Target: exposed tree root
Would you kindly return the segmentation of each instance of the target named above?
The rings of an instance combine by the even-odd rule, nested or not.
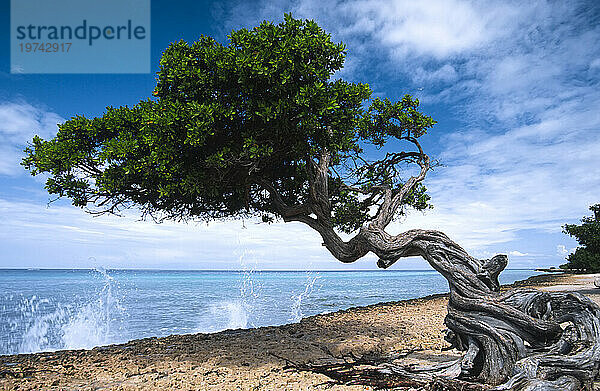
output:
[[[363,359],[359,361],[317,365],[307,364],[288,363],[285,368],[322,374],[330,378],[334,383],[348,385],[367,385],[379,389],[404,389],[428,391],[477,391],[490,390],[490,386],[460,380],[419,374],[404,370],[398,367],[384,364],[380,365],[374,365]]]

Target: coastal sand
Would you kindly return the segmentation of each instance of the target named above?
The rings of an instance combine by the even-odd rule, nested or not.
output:
[[[439,355],[442,348],[448,345],[443,339],[443,321],[446,311],[447,298],[442,295],[427,298],[380,304],[306,318],[297,324],[244,330],[231,330],[213,334],[198,334],[136,340],[125,344],[96,348],[92,350],[65,351],[24,355],[0,356],[0,389],[5,390],[369,390],[369,387],[331,384],[330,379],[322,375],[285,368],[287,363],[327,363],[344,356],[387,355],[416,351],[422,355]],[[572,276],[553,275],[539,277],[517,284],[547,290],[579,291],[600,304],[600,289],[594,287],[593,282],[598,275]]]

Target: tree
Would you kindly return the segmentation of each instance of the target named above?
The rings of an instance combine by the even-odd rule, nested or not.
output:
[[[449,281],[450,295],[447,319],[449,342],[466,353],[461,359],[429,374],[502,384],[511,389],[524,389],[533,385],[545,388],[590,386],[598,371],[599,308],[581,295],[519,290],[501,294],[497,277],[507,264],[507,256],[499,255],[485,261],[474,258],[440,231],[412,230],[393,236],[384,229],[409,206],[419,210],[428,208],[430,199],[422,182],[433,164],[419,142],[436,121],[419,111],[419,101],[406,94],[399,102],[372,97],[367,84],[348,82],[332,76],[344,66],[345,46],[336,42],[313,21],[294,19],[288,14],[280,25],[264,22],[254,29],[233,31],[226,45],[204,36],[191,45],[182,41],[170,45],[162,56],[154,97],[131,107],[108,108],[102,117],[89,119],[78,115],[60,125],[57,135],[49,141],[35,136],[22,163],[33,175],[48,173],[46,188],[53,196],[70,198],[75,206],[88,208],[91,213],[116,213],[136,205],[143,215],[159,220],[216,219],[260,216],[265,223],[279,219],[304,223],[319,233],[328,251],[341,262],[353,262],[371,252],[379,256],[378,267],[387,268],[403,257],[422,256]],[[354,234],[348,241],[340,238],[339,231]],[[572,322],[563,332],[560,323]],[[406,373],[402,368],[394,368],[396,374]]]
[[[566,224],[563,228],[563,232],[575,238],[580,245],[574,253],[570,254],[567,258],[567,263],[561,266],[561,268],[579,270],[587,272],[600,272],[600,204],[594,204],[588,208],[594,213],[594,217],[582,217],[582,225],[570,224]]]

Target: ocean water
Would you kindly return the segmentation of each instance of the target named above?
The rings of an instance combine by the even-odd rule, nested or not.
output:
[[[190,271],[155,270],[0,270],[0,354],[28,353],[64,349],[79,349],[124,342],[140,338],[202,332],[216,332],[221,330],[276,325],[299,321],[302,317],[381,302],[415,298],[448,291],[448,286],[442,276],[434,271],[407,271],[395,270],[338,272],[326,271],[287,272],[273,271]],[[530,270],[505,270],[499,278],[504,285],[539,273]]]

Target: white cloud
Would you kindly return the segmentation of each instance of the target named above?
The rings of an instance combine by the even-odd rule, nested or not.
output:
[[[371,22],[373,38],[377,39],[391,50],[396,59],[401,59],[407,56],[431,56],[437,59],[472,51],[484,45],[504,32],[510,16],[514,14],[508,7],[496,3],[453,0],[418,2],[406,0],[384,1],[361,1],[351,2],[349,7],[354,10],[359,24],[366,25],[361,19],[366,19]]]
[[[0,175],[9,175],[14,176],[25,171],[19,164],[23,155],[23,150],[31,139],[37,134],[44,138],[49,137],[56,133],[57,128],[57,124],[64,121],[60,116],[55,113],[47,111],[43,108],[35,107],[27,103],[21,102],[5,102],[0,104]]]
[[[390,1],[370,0],[336,1],[335,5],[315,0],[305,0],[298,2],[281,2],[276,6],[267,7],[259,6],[255,8],[255,12],[268,19],[279,19],[283,10],[291,10],[296,17],[311,18],[316,19],[339,38],[354,45],[367,38],[371,41],[370,45],[381,44],[396,56],[429,56],[441,58],[475,50],[496,38],[507,33],[507,26],[514,26],[516,16],[524,17],[522,10],[494,1],[435,0],[424,2],[417,2],[409,0],[394,0]],[[242,23],[242,17],[233,19],[229,22]],[[248,12],[245,12],[243,21],[248,21]]]
[[[262,269],[328,269],[353,268],[336,261],[321,244],[319,234],[299,223],[258,224],[255,220],[187,224],[170,222],[159,224],[149,221],[139,221],[137,216],[132,213],[125,217],[105,216],[93,217],[72,206],[52,204],[48,207],[42,204],[33,202],[8,201],[0,198],[0,215],[4,218],[0,228],[0,242],[5,250],[0,256],[0,264],[4,267],[92,267],[96,266],[128,268],[193,268],[236,269],[255,266]],[[359,267],[374,268],[376,263],[372,256],[359,263]]]
[[[563,257],[563,258],[572,253],[575,252],[576,248],[576,247],[568,249],[567,248],[565,245],[557,245],[556,247],[557,251],[557,255]]]
[[[426,70],[422,67],[418,67],[414,72],[414,75],[412,75],[412,79],[415,84],[432,84],[438,82],[447,83],[452,82],[457,80],[458,74],[453,66],[449,64],[446,64],[441,67],[437,69],[433,70]]]
[[[557,245],[557,255],[562,256],[564,256],[568,254],[569,252],[566,248],[566,246],[562,245]]]

